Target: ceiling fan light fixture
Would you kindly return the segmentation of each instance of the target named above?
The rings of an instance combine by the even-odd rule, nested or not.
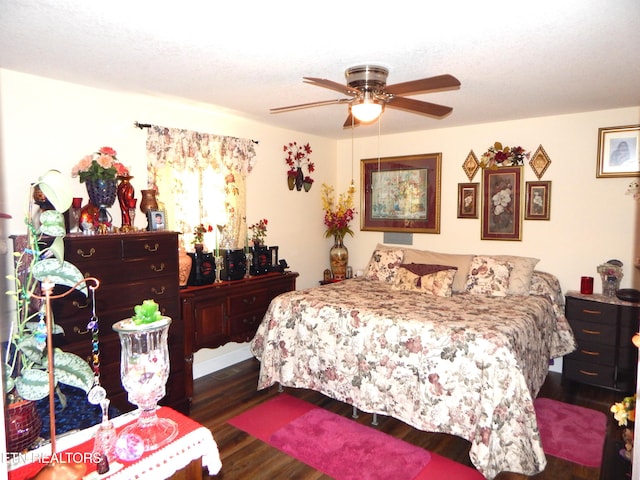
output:
[[[383,107],[382,103],[373,98],[371,92],[365,92],[364,96],[361,100],[353,102],[351,109],[353,116],[363,123],[367,123],[372,122],[378,118],[382,113]]]

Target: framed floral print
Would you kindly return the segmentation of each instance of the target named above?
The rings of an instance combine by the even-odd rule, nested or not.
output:
[[[598,136],[598,146],[597,169],[596,177],[600,178],[607,177],[635,177],[640,176],[640,124],[634,125],[605,128],[600,128]]]
[[[478,218],[478,201],[479,183],[458,183],[458,213],[457,218]]]
[[[440,233],[441,162],[441,153],[426,154],[381,158],[361,159],[361,230],[431,233]]]
[[[535,181],[531,182],[526,182],[525,220],[550,220],[551,181]]]
[[[522,166],[517,167],[502,167],[491,169],[483,169],[482,204],[482,215],[481,240],[522,240],[522,203],[521,199],[522,185]]]

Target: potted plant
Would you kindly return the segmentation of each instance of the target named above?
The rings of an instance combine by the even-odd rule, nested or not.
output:
[[[75,288],[86,294],[87,290],[82,273],[72,264],[64,260],[64,245],[63,238],[66,232],[63,214],[71,205],[71,190],[61,172],[50,170],[38,179],[31,190],[38,188],[46,197],[52,208],[41,212],[38,217],[39,222],[34,222],[31,213],[33,206],[33,191],[29,196],[29,208],[25,220],[27,230],[25,247],[15,253],[15,273],[7,278],[14,281],[14,290],[7,292],[15,301],[16,315],[11,327],[7,347],[4,353],[4,384],[8,405],[26,401],[35,401],[46,397],[50,391],[48,370],[47,349],[52,347],[46,343],[45,302],[39,298],[41,282]],[[54,386],[62,405],[66,405],[66,400],[59,387],[61,383],[89,391],[94,382],[94,374],[88,363],[79,356],[54,349]],[[52,334],[63,333],[62,329],[51,321]]]

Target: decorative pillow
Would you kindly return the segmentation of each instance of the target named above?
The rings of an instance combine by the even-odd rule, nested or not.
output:
[[[424,250],[408,249],[404,249],[404,263],[407,264],[411,263],[422,264],[446,265],[458,268],[452,286],[452,292],[464,292],[466,288],[467,277],[470,269],[471,262],[474,256],[471,254],[452,254],[433,252]]]
[[[410,264],[408,265],[400,265],[396,274],[395,281],[392,288],[396,290],[409,291],[414,291],[436,296],[451,296],[452,292],[451,287],[457,270],[455,267],[436,265]]]
[[[404,254],[402,249],[376,249],[373,253],[369,263],[365,277],[369,279],[383,281],[389,283],[393,283],[399,266],[402,262]]]
[[[472,294],[476,294],[494,296],[506,296],[508,292],[509,282],[512,266],[510,262],[499,261],[492,257],[488,256],[474,256],[471,263],[471,267],[467,278],[466,287],[466,291]]]
[[[536,258],[506,255],[492,255],[493,258],[499,261],[511,263],[513,268],[510,275],[508,293],[510,295],[521,295],[525,296],[529,295],[531,281],[535,267],[540,260]]]

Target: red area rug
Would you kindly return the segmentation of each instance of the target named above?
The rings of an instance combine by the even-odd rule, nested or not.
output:
[[[228,423],[273,446],[287,454],[338,480],[419,480],[452,478],[458,480],[484,480],[483,476],[473,469],[398,439],[348,418],[333,413],[286,394],[280,395],[232,419]]]
[[[545,453],[568,461],[589,467],[600,467],[602,460],[607,424],[607,418],[604,413],[590,409],[545,398],[537,398],[534,403],[542,443]]]

